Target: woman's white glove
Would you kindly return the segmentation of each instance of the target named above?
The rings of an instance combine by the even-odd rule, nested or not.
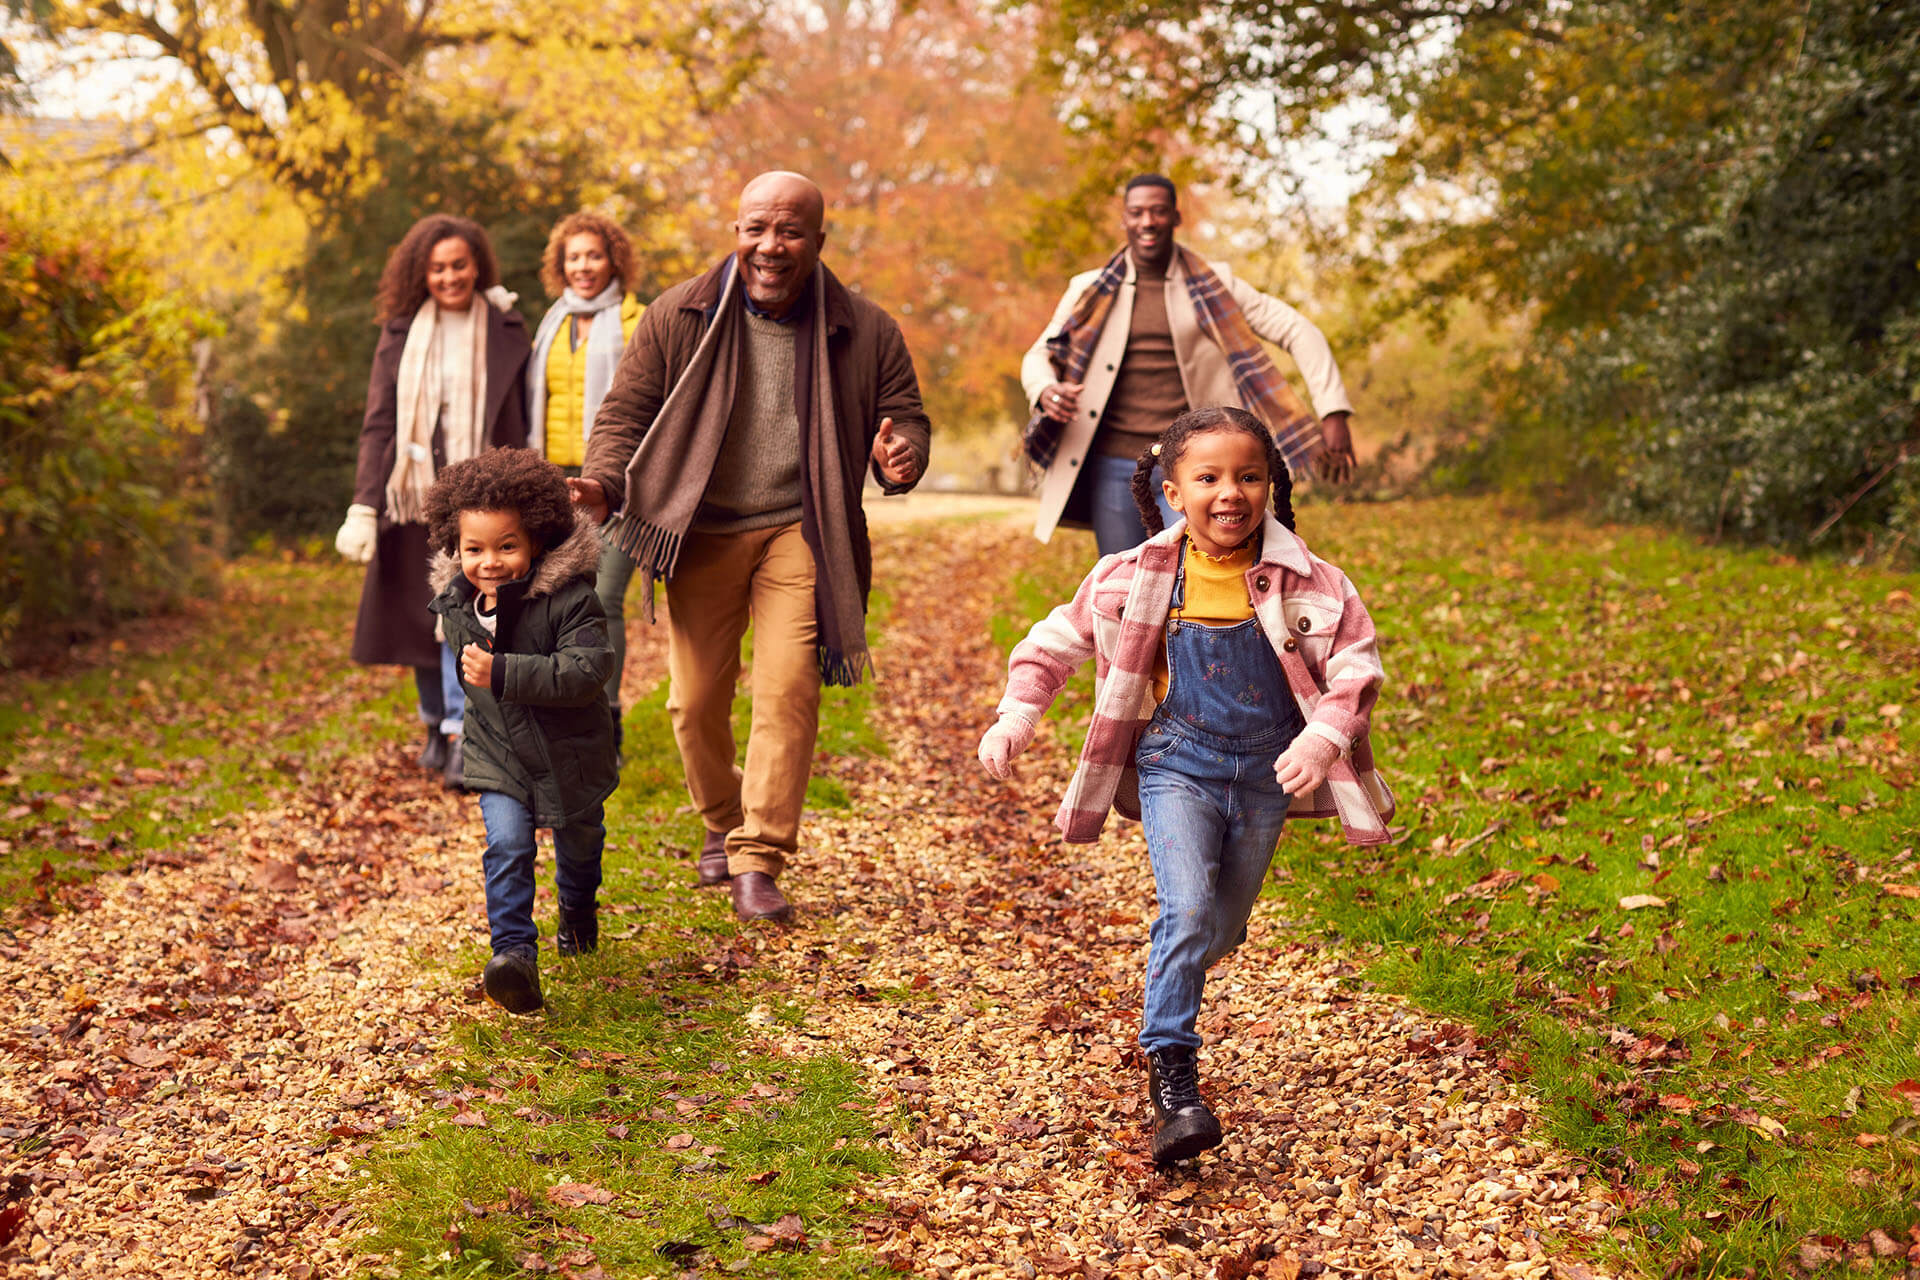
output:
[[[347,560],[362,564],[370,562],[373,556],[377,540],[378,527],[377,512],[370,506],[355,503],[349,506],[345,519],[336,536],[335,549]]]
[[[1005,714],[984,735],[978,747],[978,758],[989,775],[999,780],[1007,780],[1011,775],[1011,760],[1029,746],[1035,734],[1035,727],[1021,716]]]
[[[1329,739],[1316,733],[1302,731],[1276,761],[1275,770],[1276,781],[1291,797],[1308,798],[1325,784],[1331,764],[1340,757],[1340,749]]]

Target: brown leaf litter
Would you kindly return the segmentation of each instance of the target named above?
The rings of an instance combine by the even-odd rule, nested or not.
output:
[[[1247,945],[1213,971],[1204,1018],[1203,1083],[1230,1132],[1226,1146],[1165,1175],[1149,1164],[1143,1065],[1134,1043],[1152,885],[1137,825],[1116,822],[1099,846],[1061,846],[1048,823],[1071,764],[1056,729],[1044,731],[1011,787],[989,782],[972,758],[1005,668],[984,624],[1034,545],[1014,530],[973,523],[961,539],[884,530],[875,558],[894,595],[877,704],[890,756],[823,762],[849,786],[851,807],[809,816],[803,852],[784,882],[800,911],[795,928],[764,931],[756,972],[776,975],[809,1010],[797,1032],[760,1018],[767,1048],[792,1054],[841,1053],[865,1065],[879,1132],[899,1171],[867,1188],[888,1210],[864,1225],[872,1249],[902,1271],[934,1277],[1440,1275],[1584,1278],[1611,1216],[1599,1183],[1529,1136],[1538,1112],[1464,1032],[1363,988],[1340,955],[1321,951],[1272,901],[1261,904]],[[475,806],[432,787],[390,747],[129,875],[96,880],[79,908],[0,937],[0,1133],[14,1153],[0,1168],[0,1227],[20,1234],[0,1255],[0,1276],[338,1276],[354,1269],[341,1237],[354,1217],[331,1207],[370,1137],[436,1108],[469,1110],[434,1086],[452,1007],[471,996],[418,974],[412,958],[484,934]],[[628,681],[659,671],[659,634],[635,625]],[[803,1248],[806,1223],[778,1222],[757,1249]]]
[[[1460,1028],[1435,1024],[1401,1002],[1363,989],[1341,955],[1320,951],[1274,901],[1261,903],[1245,946],[1212,971],[1203,1018],[1202,1084],[1229,1132],[1225,1147],[1165,1174],[1150,1164],[1143,1060],[1135,1043],[1153,885],[1138,825],[1114,819],[1098,846],[1061,845],[1049,823],[1072,764],[1057,726],[1043,732],[1011,786],[987,780],[972,754],[1002,687],[1005,655],[984,627],[1031,544],[1020,533],[972,525],[965,540],[892,539],[876,552],[894,597],[877,703],[889,758],[835,763],[852,796],[849,809],[813,815],[791,885],[802,926],[777,935],[759,963],[788,975],[812,1004],[803,1029],[772,1041],[795,1055],[830,1050],[863,1062],[885,1118],[900,1106],[908,1118],[882,1131],[900,1172],[870,1188],[891,1210],[867,1225],[871,1247],[905,1271],[952,1280],[992,1276],[1313,1275],[1579,1277],[1599,1274],[1587,1255],[1611,1222],[1603,1180],[1583,1178],[1567,1158],[1527,1136],[1538,1111]]]

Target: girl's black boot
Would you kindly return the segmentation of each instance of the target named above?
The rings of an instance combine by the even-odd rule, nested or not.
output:
[[[1198,1089],[1196,1050],[1186,1046],[1171,1046],[1149,1052],[1149,1093],[1157,1121],[1152,1141],[1152,1156],[1157,1164],[1169,1164],[1195,1156],[1220,1144],[1224,1137],[1219,1122],[1203,1100]]]

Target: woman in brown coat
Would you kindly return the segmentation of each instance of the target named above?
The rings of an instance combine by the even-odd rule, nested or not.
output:
[[[459,742],[464,705],[455,657],[435,635],[427,570],[429,556],[423,498],[439,469],[494,447],[526,445],[525,376],[531,344],[523,321],[511,308],[514,297],[501,288],[491,245],[481,226],[464,218],[435,213],[418,221],[390,254],[377,293],[382,332],[375,352],[361,437],[354,498],[335,543],[342,556],[368,565],[350,656],[359,663],[412,666],[428,740],[419,761],[455,788],[463,783]]]

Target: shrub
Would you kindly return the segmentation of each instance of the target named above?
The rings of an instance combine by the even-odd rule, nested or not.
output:
[[[167,297],[144,268],[106,232],[65,225],[28,207],[0,205],[0,385],[0,664],[63,645],[119,618],[168,605],[202,585],[206,487],[197,475],[197,434],[187,402],[193,343],[212,329],[205,316]]]

